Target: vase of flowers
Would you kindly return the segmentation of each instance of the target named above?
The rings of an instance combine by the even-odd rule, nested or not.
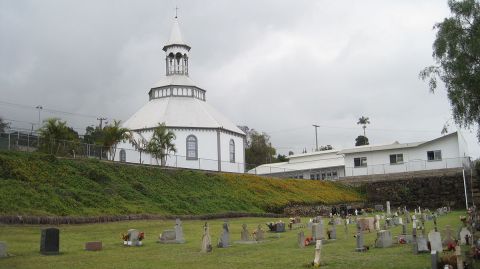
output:
[[[126,245],[124,246],[128,245],[129,241],[129,234],[122,234],[121,236],[123,240],[123,245]]]
[[[142,245],[142,241],[145,237],[145,236],[144,232],[140,232],[138,236],[138,241],[137,245],[140,246]]]

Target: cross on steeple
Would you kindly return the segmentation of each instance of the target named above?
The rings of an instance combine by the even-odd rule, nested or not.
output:
[[[175,18],[179,17],[178,16],[178,9],[179,9],[176,5],[175,10]]]

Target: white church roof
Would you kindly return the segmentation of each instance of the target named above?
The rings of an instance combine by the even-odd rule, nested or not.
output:
[[[206,102],[195,98],[183,97],[170,97],[164,98],[152,99],[139,110],[123,124],[123,127],[134,130],[156,127],[160,123],[164,122],[167,127],[200,128],[222,128],[242,135],[246,135],[239,128]]]
[[[175,18],[173,22],[169,40],[168,41],[165,45],[164,50],[165,48],[165,47],[173,45],[183,45],[188,46],[184,40],[181,33],[177,18]]]

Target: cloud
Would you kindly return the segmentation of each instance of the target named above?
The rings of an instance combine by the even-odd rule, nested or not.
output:
[[[1,100],[35,106],[39,104],[51,108],[89,115],[94,117],[59,115],[79,129],[97,123],[96,115],[125,120],[148,101],[148,89],[165,74],[163,44],[168,38],[175,5],[179,5],[180,25],[184,36],[191,46],[190,76],[207,90],[207,101],[239,125],[246,125],[271,134],[272,141],[282,153],[312,149],[315,143],[313,124],[320,124],[319,143],[342,147],[353,146],[355,137],[363,131],[355,122],[362,115],[369,116],[372,122],[366,132],[373,143],[405,142],[425,140],[439,136],[443,124],[451,118],[450,106],[444,90],[430,95],[426,84],[418,79],[418,71],[431,63],[431,45],[435,35],[432,26],[449,14],[446,1],[273,1],[179,1],[175,3],[168,1],[69,1],[48,0],[44,1],[3,1],[0,5],[0,40],[0,62],[0,86]],[[0,115],[8,118],[37,122],[37,111],[0,105]],[[480,157],[480,148],[473,133],[466,134],[473,157]],[[44,112],[43,117],[54,116]]]

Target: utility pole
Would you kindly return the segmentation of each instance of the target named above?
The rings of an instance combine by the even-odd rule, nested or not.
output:
[[[317,128],[321,126],[313,124],[312,126],[316,127],[315,128],[315,132],[316,146],[316,151],[318,151],[318,141]]]
[[[107,118],[106,118],[101,117],[96,119],[99,120],[100,122],[99,126],[101,130],[102,128],[104,119],[105,120],[107,120]]]
[[[38,125],[39,127],[38,128],[42,127],[41,126],[41,111],[43,108],[43,106],[39,105],[38,105],[35,107],[38,111]]]

